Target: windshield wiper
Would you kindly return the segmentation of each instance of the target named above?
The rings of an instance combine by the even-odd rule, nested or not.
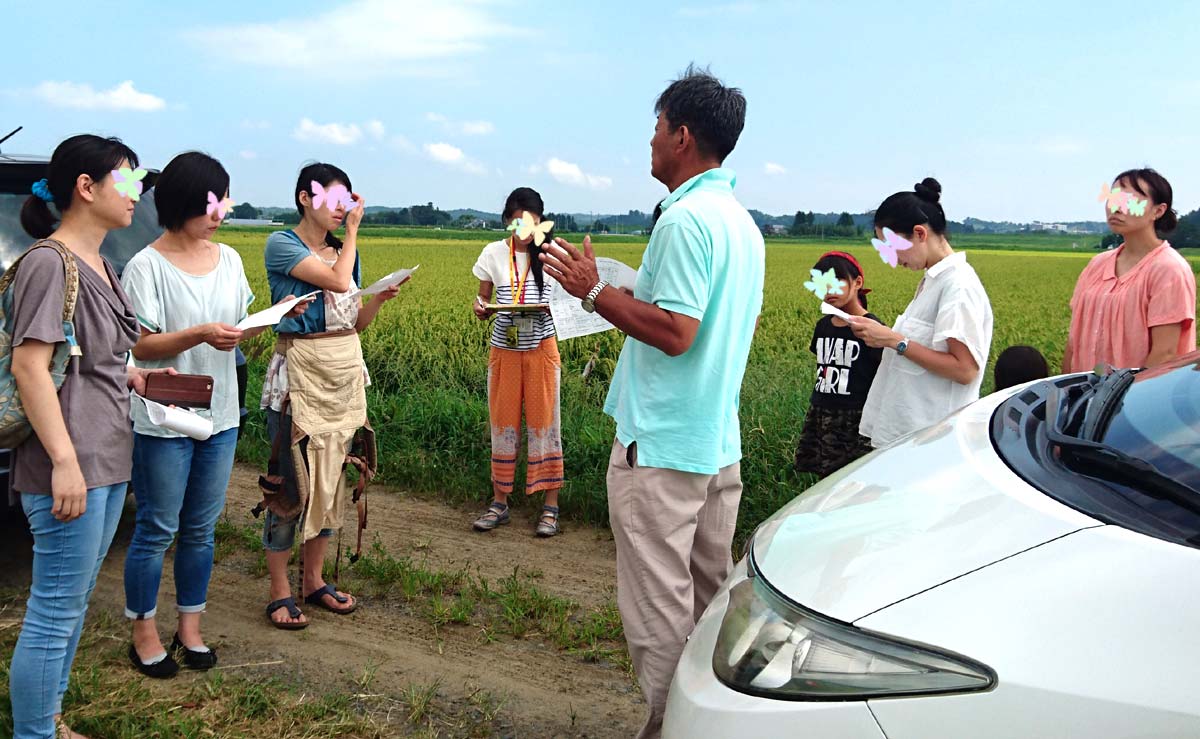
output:
[[[1081,474],[1127,485],[1156,498],[1170,501],[1195,513],[1200,513],[1200,491],[1163,473],[1150,462],[1128,454],[1107,444],[1064,434],[1059,425],[1062,397],[1061,389],[1054,387],[1047,399],[1045,436],[1051,444],[1058,447],[1062,456],[1091,464],[1086,470],[1075,470]],[[1118,380],[1114,384],[1123,384],[1119,391],[1103,399],[1111,402],[1111,398],[1119,398],[1128,383]],[[1101,398],[1093,398],[1093,403]]]
[[[1079,437],[1093,441],[1099,441],[1103,430],[1117,409],[1127,390],[1136,378],[1136,371],[1131,369],[1117,370],[1106,376],[1097,383],[1086,410],[1082,424],[1079,430]]]

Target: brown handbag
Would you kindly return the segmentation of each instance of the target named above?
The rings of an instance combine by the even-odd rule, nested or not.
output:
[[[147,376],[144,397],[164,405],[174,405],[179,407],[209,409],[211,406],[214,381],[212,377],[203,375],[155,373]]]

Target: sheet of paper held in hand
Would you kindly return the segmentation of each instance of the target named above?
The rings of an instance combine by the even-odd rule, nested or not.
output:
[[[563,340],[611,330],[614,326],[597,313],[589,313],[583,310],[580,299],[569,294],[555,281],[551,287],[549,305],[558,339]],[[596,261],[600,279],[617,288],[627,288],[633,291],[638,273],[626,264],[612,258],[598,257]]]
[[[273,306],[262,311],[250,315],[237,324],[234,328],[244,331],[252,328],[273,326],[279,323],[285,315],[302,302],[313,300],[322,292],[318,290]]]
[[[380,279],[366,288],[357,290],[347,294],[342,300],[346,300],[363,295],[373,295],[378,294],[389,288],[402,282],[413,274],[419,268],[419,264],[410,269],[400,269]]]
[[[848,323],[852,323],[852,316],[847,313],[828,303],[822,301],[820,308],[821,313],[828,315],[836,316],[844,320]]]

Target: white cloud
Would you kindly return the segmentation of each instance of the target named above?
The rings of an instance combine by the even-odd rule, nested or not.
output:
[[[432,159],[438,162],[464,171],[473,174],[483,174],[486,170],[481,164],[471,159],[459,148],[447,143],[439,142],[440,143],[425,144],[423,148],[427,155]]]
[[[54,106],[90,110],[104,110],[150,112],[161,110],[167,106],[165,100],[155,95],[136,90],[132,81],[127,80],[107,90],[95,90],[91,85],[84,83],[45,81],[39,84],[34,90],[34,94]]]
[[[393,149],[407,153],[411,153],[416,151],[415,145],[407,138],[400,134],[395,134],[389,139],[388,143]]]
[[[239,152],[240,157],[247,160],[252,160],[257,158],[257,152],[250,150],[243,150]]]
[[[782,175],[787,173],[787,169],[783,166],[774,162],[765,162],[764,169],[765,173],[769,175]]]
[[[549,158],[545,164],[545,169],[554,179],[564,184],[582,187],[587,187],[594,190],[603,190],[612,186],[612,178],[605,176],[599,176],[585,173],[579,165],[556,158]]]
[[[460,124],[462,133],[466,135],[486,135],[494,132],[495,128],[491,122],[487,121],[465,121]]]
[[[383,123],[378,120],[369,120],[363,127],[366,132],[373,138],[377,140],[382,140],[385,135],[385,128]]]
[[[293,138],[299,141],[306,142],[328,143],[345,146],[358,142],[362,136],[362,129],[356,124],[350,124],[334,123],[318,124],[306,117],[301,120],[293,133]]]
[[[493,4],[469,0],[441,0],[435,3],[391,0],[356,0],[307,15],[261,23],[238,23],[211,26],[190,32],[187,37],[230,66],[242,64],[306,72],[339,80],[385,75],[445,76],[447,61],[485,51],[490,40],[523,34],[504,22]]]
[[[243,129],[254,130],[268,130],[271,126],[270,122],[263,120],[246,119],[241,122],[241,126]]]
[[[472,121],[453,121],[441,114],[429,112],[425,117],[428,121],[440,124],[444,130],[450,133],[469,136],[486,135],[493,133],[495,129],[494,123],[482,120]]]

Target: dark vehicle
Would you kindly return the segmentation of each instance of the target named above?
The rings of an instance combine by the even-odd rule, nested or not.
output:
[[[0,268],[5,269],[34,241],[22,228],[20,222],[20,209],[31,192],[32,184],[45,176],[48,157],[0,154]],[[158,172],[151,169],[144,181],[146,190],[137,204],[132,224],[127,228],[109,233],[102,245],[101,251],[120,275],[125,265],[134,254],[156,239],[160,233],[152,189]],[[0,500],[6,501],[0,507],[0,516],[8,515],[7,496],[10,455],[9,450],[0,450],[0,491],[5,491]]]

